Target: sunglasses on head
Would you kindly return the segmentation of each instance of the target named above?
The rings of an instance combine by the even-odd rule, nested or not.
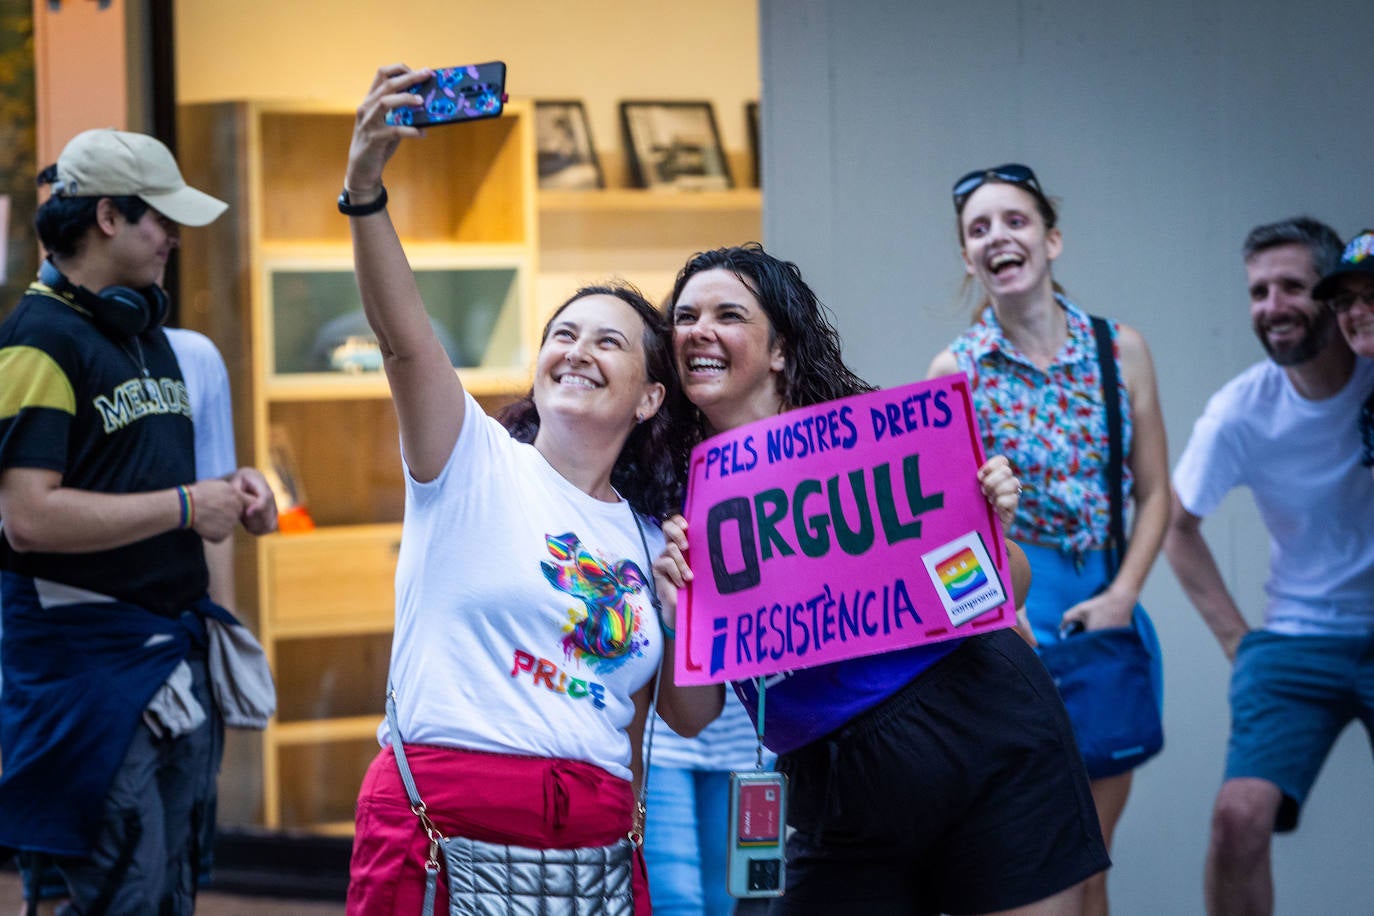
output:
[[[956,209],[961,207],[970,195],[989,180],[994,180],[1027,188],[1043,200],[1045,195],[1033,170],[1027,166],[1016,163],[1008,163],[997,167],[975,170],[968,173],[955,182],[952,192]]]

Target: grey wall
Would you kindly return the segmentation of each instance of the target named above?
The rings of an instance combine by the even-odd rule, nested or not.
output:
[[[962,277],[948,188],[965,170],[1013,161],[1031,163],[1061,207],[1066,249],[1055,274],[1078,303],[1138,327],[1154,349],[1173,461],[1210,392],[1262,354],[1249,327],[1239,244],[1250,226],[1302,212],[1324,219],[1344,237],[1374,222],[1374,130],[1368,91],[1374,84],[1373,16],[1368,1],[1180,0],[1128,4],[1117,0],[760,0],[765,241],[771,251],[797,261],[838,317],[852,365],[884,386],[921,378],[932,356],[967,323],[968,305],[957,303]],[[1158,623],[1166,654],[1166,752],[1142,770],[1118,834],[1110,885],[1116,914],[1201,913],[1201,879],[1211,802],[1220,780],[1228,720],[1225,696],[1229,666],[1161,558],[1142,598]],[[1374,914],[1374,774],[1365,733],[1347,729],[1318,781],[1299,832],[1274,842],[1278,913]],[[1248,494],[1236,493],[1203,527],[1229,583],[1253,624],[1261,620],[1267,542]]]

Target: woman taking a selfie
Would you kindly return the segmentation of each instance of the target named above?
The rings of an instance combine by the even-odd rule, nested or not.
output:
[[[779,754],[778,768],[789,777],[786,894],[772,903],[771,914],[823,914],[857,912],[1078,913],[1082,880],[1108,866],[1070,727],[1052,682],[1020,636],[1005,630],[794,671],[769,681],[762,701],[753,682],[734,685],[752,717],[765,707],[764,743]],[[842,362],[837,332],[796,266],[750,245],[698,253],[680,272],[667,307],[674,327],[674,348],[685,395],[697,409],[701,436],[709,436],[792,409],[873,390]],[[690,578],[684,520],[666,522],[667,550],[656,563],[667,620],[675,621],[676,590]],[[978,471],[982,490],[1005,524],[1015,514],[1019,486],[1005,459],[995,456]],[[1019,600],[1026,588],[1024,558],[1012,550],[1013,590]]]
[[[408,89],[429,75],[397,65],[381,69],[357,112],[340,209],[350,217],[357,280],[368,321],[378,339],[399,422],[406,500],[400,555],[388,720],[379,733],[382,748],[360,787],[348,904],[349,913],[421,912],[431,827],[442,835],[548,851],[610,846],[641,828],[636,813],[640,742],[664,643],[649,586],[649,565],[663,543],[654,518],[680,498],[682,461],[665,406],[677,387],[664,325],[650,304],[631,289],[613,286],[580,290],[556,312],[543,332],[530,398],[510,413],[508,430],[489,417],[461,384],[428,318],[410,266],[385,208],[383,168],[403,138],[412,143],[419,130],[387,124],[387,113],[416,103]],[[680,733],[694,734],[720,711],[714,696],[701,709],[680,707],[669,676],[660,687],[659,710]],[[635,912],[650,912],[642,860],[633,877]],[[411,770],[425,817],[416,814],[399,767]],[[551,888],[507,888],[508,895],[549,899]],[[446,912],[446,874],[438,883],[437,911]]]
[[[1149,624],[1136,602],[1162,542],[1169,511],[1167,448],[1150,352],[1139,332],[1109,321],[1119,373],[1124,496],[1134,500],[1134,524],[1128,548],[1113,576],[1108,571],[1110,496],[1106,480],[1107,422],[1096,342],[1089,317],[1061,294],[1050,269],[1064,246],[1055,210],[1029,167],[1012,164],[966,174],[953,188],[962,254],[968,275],[980,283],[988,298],[975,323],[932,363],[930,376],[963,372],[969,379],[987,450],[1008,456],[1023,484],[1021,508],[1008,533],[1026,551],[1035,581],[1025,606],[1035,641],[1043,648],[1074,628],[1099,629]],[[1133,774],[1129,771],[1092,780],[1093,797],[1108,846],[1127,799]],[[1107,913],[1105,873],[1088,882],[1088,913]]]

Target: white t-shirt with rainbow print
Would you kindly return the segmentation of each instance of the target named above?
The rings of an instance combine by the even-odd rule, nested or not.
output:
[[[560,476],[531,445],[518,443],[467,394],[465,420],[452,455],[436,480],[418,484],[407,474],[406,510],[396,577],[397,608],[391,665],[400,729],[406,743],[452,746],[491,752],[584,760],[629,780],[631,751],[626,729],[634,715],[632,697],[657,671],[664,641],[650,598],[651,561],[664,547],[659,527],[646,519],[647,554],[629,504],[597,501]],[[383,745],[390,743],[385,721],[377,732]]]

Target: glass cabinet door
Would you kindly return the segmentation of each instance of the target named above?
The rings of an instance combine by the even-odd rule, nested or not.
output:
[[[341,265],[332,267],[269,267],[267,277],[272,348],[268,377],[320,373],[360,374],[381,371],[381,356],[375,337],[368,326],[352,270]],[[437,335],[455,369],[524,370],[527,355],[522,345],[518,268],[501,266],[416,268],[416,280]]]

